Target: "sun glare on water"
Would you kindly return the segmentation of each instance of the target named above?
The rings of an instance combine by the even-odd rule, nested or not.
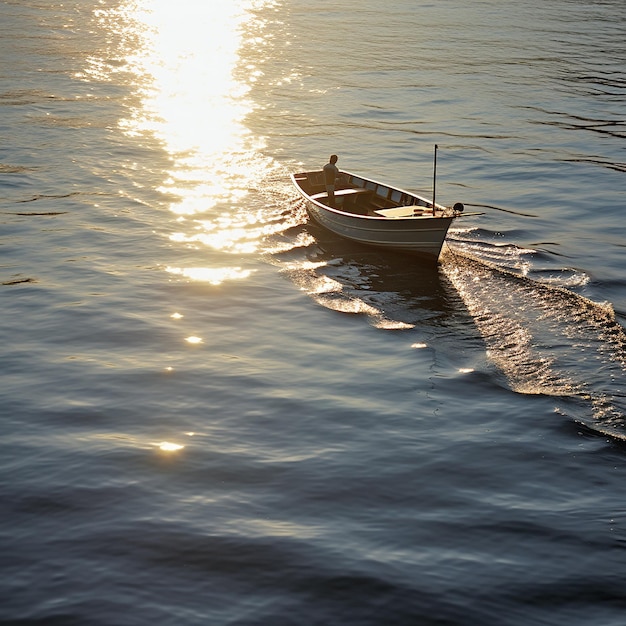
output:
[[[172,197],[171,210],[178,218],[181,230],[170,237],[173,243],[183,245],[191,244],[233,254],[254,252],[265,229],[259,216],[238,215],[251,184],[267,168],[269,160],[261,155],[262,141],[251,134],[245,126],[245,120],[254,108],[248,94],[251,85],[261,73],[259,63],[247,58],[242,72],[241,49],[251,32],[263,30],[258,13],[262,8],[273,5],[273,0],[229,0],[200,2],[196,0],[129,0],[113,10],[101,9],[96,14],[102,26],[117,33],[128,45],[118,53],[124,56],[124,68],[131,71],[137,101],[120,124],[126,134],[141,141],[144,137],[156,139],[168,153],[171,165],[159,189]],[[192,280],[207,280],[241,278],[242,274],[230,268],[224,272],[219,268],[199,271],[176,267],[175,272]],[[92,58],[84,74],[96,75],[106,64]]]
[[[164,140],[170,153],[188,167],[187,175],[196,167],[205,167],[211,163],[224,161],[226,157],[243,148],[245,130],[241,123],[250,107],[244,96],[248,88],[233,79],[233,70],[238,60],[237,52],[240,45],[240,25],[247,18],[242,2],[171,2],[167,0],[143,2],[136,15],[137,20],[143,27],[144,45],[133,61],[148,80],[144,94],[143,110],[136,119],[129,121],[129,131],[135,126],[137,130],[149,129]],[[219,167],[213,179],[202,177],[202,190],[210,193],[227,191],[224,181],[219,179]]]
[[[177,444],[170,442],[161,442],[157,445],[162,451],[167,452],[175,452],[180,450],[184,448],[184,446],[179,444]]]

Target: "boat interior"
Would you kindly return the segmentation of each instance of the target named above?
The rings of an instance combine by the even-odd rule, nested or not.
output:
[[[336,185],[334,205],[330,205],[322,171],[300,173],[293,176],[294,180],[306,195],[323,204],[339,210],[360,215],[364,215],[388,217],[402,217],[427,216],[432,217],[432,204],[419,197],[385,185],[347,173],[341,173],[341,182]]]

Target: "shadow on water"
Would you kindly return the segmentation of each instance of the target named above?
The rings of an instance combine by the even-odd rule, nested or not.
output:
[[[366,315],[374,326],[386,329],[403,329],[412,328],[419,323],[440,323],[442,319],[454,314],[459,301],[447,279],[438,267],[428,266],[409,256],[378,251],[354,242],[350,242],[311,222],[292,228],[291,236],[300,243],[290,249],[274,254],[274,259],[298,286],[304,290],[319,304],[327,308],[345,313]]]

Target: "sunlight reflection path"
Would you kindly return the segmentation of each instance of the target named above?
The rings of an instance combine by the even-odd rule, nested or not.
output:
[[[169,237],[172,242],[187,249],[206,249],[229,254],[247,254],[257,251],[259,239],[267,234],[264,216],[247,209],[246,200],[253,186],[272,166],[272,160],[262,155],[263,140],[253,135],[245,125],[246,118],[255,108],[248,94],[251,84],[260,76],[259,59],[241,57],[242,47],[254,33],[256,39],[262,32],[262,8],[274,6],[273,0],[235,0],[205,3],[188,0],[129,0],[113,10],[101,10],[96,13],[103,27],[124,32],[128,46],[122,52],[125,70],[132,78],[138,98],[120,124],[126,135],[157,140],[169,155],[171,167],[158,190],[175,199],[170,206],[180,230]],[[249,274],[239,268],[206,267],[167,268],[169,272],[190,279],[210,282],[246,278]],[[100,71],[102,64],[89,63],[87,73]],[[223,264],[224,258],[213,255],[211,264]]]

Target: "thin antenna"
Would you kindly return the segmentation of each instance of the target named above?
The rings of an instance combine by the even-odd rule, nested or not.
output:
[[[433,188],[432,209],[433,215],[435,215],[435,211],[436,203],[435,205],[436,197],[436,178],[437,158],[437,154],[438,146],[439,145],[435,144],[434,149],[434,155],[433,178]]]

